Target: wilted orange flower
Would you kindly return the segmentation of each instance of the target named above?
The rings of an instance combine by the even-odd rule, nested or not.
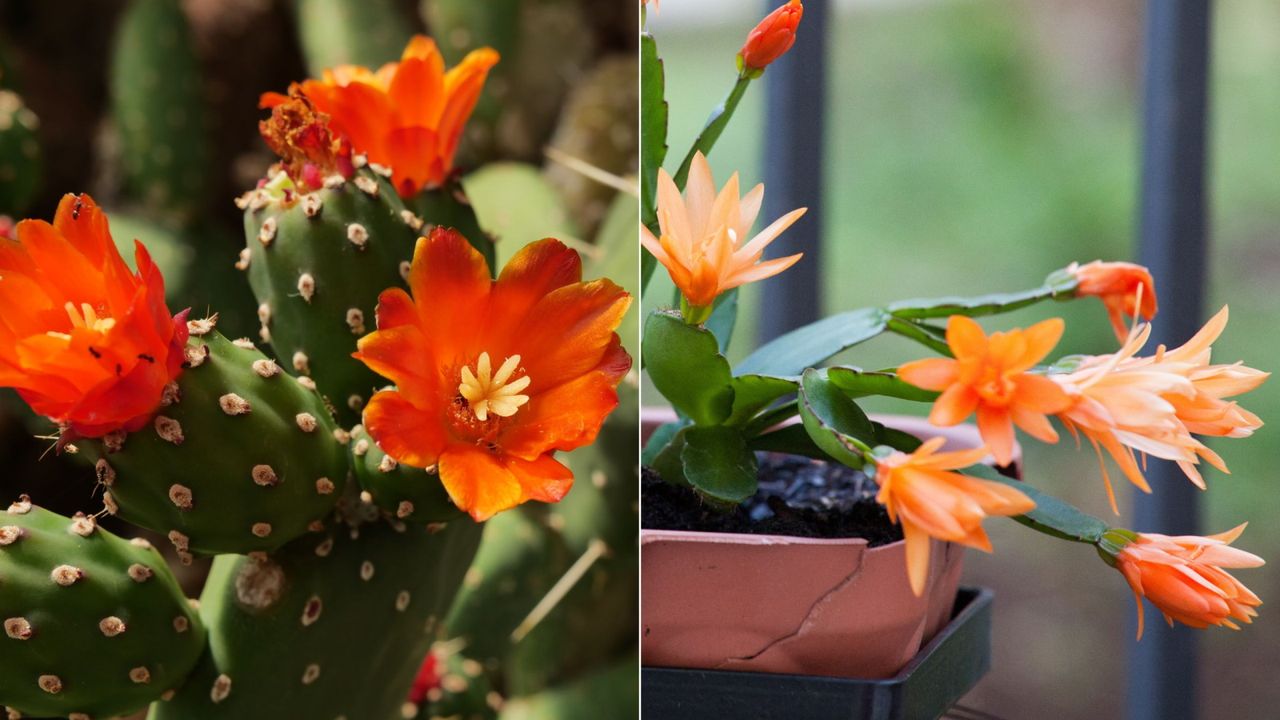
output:
[[[331,127],[329,116],[315,110],[313,104],[296,84],[290,89],[288,97],[273,105],[271,118],[259,122],[260,135],[281,160],[287,175],[296,182],[312,190],[321,188],[326,177],[336,172],[348,178],[353,174],[350,143],[346,138],[336,135]]]
[[[932,408],[929,420],[938,426],[958,425],[976,411],[979,430],[998,464],[1005,465],[1012,463],[1015,437],[1014,424],[1036,438],[1049,443],[1057,442],[1058,436],[1046,416],[1064,410],[1071,403],[1065,392],[1045,376],[1028,372],[1054,348],[1063,333],[1064,325],[1061,319],[1053,318],[1027,328],[995,333],[988,337],[977,322],[968,317],[957,315],[949,319],[945,337],[955,359],[937,358],[914,361],[901,366],[897,372],[904,381],[925,389],[943,392]]]
[[[906,544],[908,576],[912,590],[918,596],[922,594],[928,573],[930,537],[959,543],[989,552],[993,549],[981,523],[987,516],[1011,516],[1023,514],[1035,508],[1035,503],[1019,491],[1006,485],[949,471],[973,465],[987,455],[985,448],[953,452],[936,452],[946,441],[938,436],[926,442],[911,454],[898,452],[877,462],[876,479],[880,487],[876,500],[885,507],[892,522],[901,523]]]
[[[356,357],[397,386],[374,395],[364,410],[364,425],[383,450],[399,461],[415,467],[435,468],[454,503],[478,521],[528,500],[556,502],[568,492],[573,480],[570,470],[555,460],[552,454],[590,444],[617,401],[616,386],[632,365],[615,331],[631,302],[629,294],[607,279],[582,282],[579,254],[551,238],[521,249],[494,282],[483,258],[456,230],[437,229],[417,243],[409,277],[412,296],[397,287],[382,292],[377,309],[378,330],[359,340]]]
[[[1153,279],[1149,270],[1141,265],[1125,262],[1109,262],[1096,261],[1083,265],[1074,262],[1065,270],[1077,279],[1076,296],[1096,296],[1103,302],[1118,338],[1123,343],[1129,334],[1126,316],[1132,318],[1141,317],[1147,320],[1153,319],[1157,311],[1157,299]]]
[[[1172,352],[1160,346],[1151,357],[1136,357],[1150,336],[1150,325],[1135,328],[1122,348],[1114,354],[1084,358],[1073,371],[1048,376],[1068,393],[1072,403],[1057,415],[1069,429],[1087,437],[1101,456],[1104,448],[1134,485],[1150,493],[1136,457],[1137,452],[1175,461],[1192,482],[1203,489],[1205,485],[1197,466],[1201,458],[1224,472],[1228,471],[1224,461],[1192,434],[1227,437],[1246,437],[1263,424],[1259,418],[1228,399],[1255,389],[1270,375],[1239,363],[1228,365],[1211,365],[1211,347],[1226,327],[1229,310],[1225,307],[1186,343]],[[1118,511],[1105,464],[1101,471],[1113,509]]]
[[[17,241],[0,238],[0,386],[14,388],[35,411],[63,426],[63,438],[96,437],[121,429],[132,431],[144,424],[160,404],[164,386],[180,375],[187,335],[185,312],[173,317],[165,304],[163,278],[142,244],[135,241],[136,275],[127,268],[110,236],[107,218],[88,195],[64,195],[52,223],[25,219],[16,226]]]
[[[301,92],[313,103],[316,110],[329,116],[332,128],[349,140],[355,152],[366,154],[370,161],[393,169],[393,183],[402,197],[410,197],[422,189],[439,187],[452,171],[454,156],[466,122],[476,105],[490,68],[498,62],[498,53],[488,47],[474,50],[457,66],[445,72],[443,59],[432,39],[419,35],[411,40],[398,63],[387,63],[375,72],[361,66],[340,66],[324,72],[321,80],[309,79],[300,84]],[[277,92],[262,95],[262,107],[275,107],[288,99]]]
[[[803,15],[803,6],[800,0],[789,0],[789,2],[773,11],[751,30],[738,55],[739,71],[759,73],[789,50],[795,42],[797,28]]]
[[[1140,533],[1116,555],[1116,565],[1134,592],[1138,607],[1138,639],[1143,635],[1143,613],[1141,598],[1145,596],[1163,614],[1170,627],[1176,621],[1192,627],[1224,626],[1238,630],[1237,621],[1250,624],[1262,602],[1257,596],[1223,568],[1250,568],[1264,565],[1263,558],[1230,546],[1244,531],[1246,523],[1229,531],[1206,537]]]
[[[739,197],[739,177],[735,172],[717,195],[713,174],[701,151],[694,156],[683,198],[670,175],[659,169],[657,208],[661,237],[657,238],[641,224],[641,242],[664,266],[690,306],[708,311],[718,295],[733,288],[778,274],[799,260],[803,254],[759,262],[765,248],[806,212],[805,208],[791,211],[745,242],[760,210],[764,189],[763,184],[758,184],[744,196]]]

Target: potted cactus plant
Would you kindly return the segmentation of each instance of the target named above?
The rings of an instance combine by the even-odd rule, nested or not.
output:
[[[647,37],[643,109],[647,136],[660,144],[645,147],[648,210],[640,231],[650,266],[664,265],[678,291],[678,306],[653,310],[644,320],[642,363],[653,386],[675,413],[652,431],[643,453],[642,661],[646,668],[696,668],[687,696],[667,697],[669,675],[658,674],[644,707],[675,716],[713,706],[707,692],[748,686],[722,671],[870,679],[893,678],[952,617],[963,546],[992,551],[983,524],[988,517],[1006,516],[1055,538],[1093,546],[1106,564],[1119,570],[1138,597],[1147,597],[1168,619],[1196,627],[1248,624],[1261,601],[1223,568],[1256,567],[1262,559],[1229,546],[1244,528],[1205,538],[1158,536],[1121,528],[1077,510],[1016,478],[1017,432],[1049,444],[1060,439],[1052,421],[1088,441],[1135,485],[1149,493],[1139,455],[1178,461],[1190,481],[1204,488],[1201,466],[1226,467],[1199,437],[1248,437],[1262,422],[1232,399],[1259,386],[1269,374],[1241,365],[1213,364],[1209,349],[1228,323],[1226,307],[1183,347],[1146,349],[1157,293],[1147,269],[1120,261],[1075,264],[1050,274],[1040,287],[1007,294],[915,300],[841,311],[775,338],[733,365],[725,356],[738,286],[775,276],[802,259],[799,254],[761,262],[762,252],[804,213],[795,209],[752,235],[764,187],[741,194],[737,173],[717,187],[707,156],[744,90],[793,40],[801,3],[792,1],[761,22],[739,53],[735,88],[671,176],[664,168],[665,132],[661,69],[653,37]],[[976,320],[1089,296],[1103,300],[1122,348],[1104,356],[1063,355],[1057,346],[1065,325],[1057,317],[990,335]],[[931,357],[908,356],[898,367],[871,371],[831,360],[885,333],[913,340]],[[927,421],[870,417],[861,406],[870,397],[891,397],[927,406]],[[1104,464],[1103,483],[1116,506]]]
[[[583,214],[583,235],[598,242],[538,240],[513,231],[500,268],[492,234],[482,229],[453,158],[499,54],[490,48],[444,49],[408,31],[383,2],[297,3],[299,31],[322,53],[340,45],[363,59],[390,50],[371,24],[402,38],[397,60],[374,72],[346,56],[315,65],[317,78],[263,96],[262,137],[277,159],[256,186],[237,199],[245,231],[235,282],[253,289],[259,330],[255,338],[223,337],[217,313],[189,313],[141,237],[132,270],[117,251],[106,213],[87,195],[66,195],[52,223],[26,219],[0,238],[1,385],[14,388],[32,410],[54,422],[57,451],[85,462],[97,482],[91,515],[58,516],[23,495],[0,516],[0,610],[5,626],[1,702],[13,717],[105,718],[141,710],[153,718],[405,717],[451,707],[470,716],[545,717],[604,693],[634,707],[634,551],[635,383],[622,336],[631,294],[602,274],[626,279],[634,262],[635,195],[575,186],[575,192],[605,206]],[[137,100],[137,63],[151,52],[187,53],[184,12],[171,0],[135,0],[123,18],[117,65],[134,68],[133,85],[115,92],[121,105]],[[580,150],[572,160],[600,177],[592,144],[573,133],[619,132],[599,124],[603,102],[589,108],[594,127],[571,108],[561,86],[539,144],[552,132]],[[148,183],[140,195],[178,208],[179,224],[199,215],[203,199],[160,178],[151,152],[127,175]],[[214,558],[199,601],[187,599],[161,549],[185,565]],[[431,2],[435,28],[457,38],[463,22],[496,24],[487,12],[451,13]],[[127,145],[155,139],[154,112],[133,113],[124,124]],[[605,116],[634,124],[634,103],[624,95]],[[334,10],[365,13],[358,26],[334,28]],[[599,621],[582,610],[610,602],[618,615]],[[502,157],[476,142],[467,157]],[[423,657],[439,658],[439,672],[422,674]],[[163,73],[197,65],[153,62]],[[108,513],[123,537],[98,525]],[[194,132],[173,152],[192,152]],[[162,117],[198,115],[186,106]],[[533,31],[500,17],[518,35]],[[554,179],[545,191],[561,203]]]

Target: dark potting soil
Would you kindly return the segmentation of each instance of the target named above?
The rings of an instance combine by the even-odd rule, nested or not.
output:
[[[866,538],[872,548],[902,539],[901,527],[890,523],[886,510],[873,499],[878,488],[874,480],[859,470],[800,457],[774,453],[758,453],[760,491],[745,503],[725,512],[706,504],[690,488],[666,482],[648,466],[642,469],[642,528],[777,535],[823,538]]]

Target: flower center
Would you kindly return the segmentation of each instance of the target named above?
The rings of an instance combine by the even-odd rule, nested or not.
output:
[[[526,374],[512,380],[513,375],[519,366],[521,356],[515,355],[506,358],[496,373],[492,372],[490,358],[487,352],[482,352],[477,359],[475,373],[468,365],[462,368],[458,392],[467,402],[476,419],[484,423],[491,414],[501,417],[510,417],[529,401],[529,397],[519,393],[530,385],[531,380]]]
[[[64,308],[74,328],[86,328],[100,334],[105,333],[114,327],[117,322],[111,317],[99,317],[94,308],[89,303],[82,303],[78,309],[72,302],[66,302]],[[65,333],[49,332],[50,336],[58,337],[69,340],[71,335]]]

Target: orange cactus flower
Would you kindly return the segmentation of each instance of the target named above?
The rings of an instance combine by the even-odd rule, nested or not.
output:
[[[1073,434],[1082,434],[1093,444],[1101,462],[1104,448],[1135,487],[1151,493],[1135,454],[1140,452],[1176,462],[1190,480],[1203,490],[1205,483],[1197,467],[1201,459],[1228,473],[1224,460],[1193,436],[1246,437],[1263,424],[1259,418],[1228,399],[1261,386],[1270,374],[1240,364],[1210,365],[1212,345],[1224,330],[1229,317],[1226,306],[1186,343],[1170,352],[1161,345],[1151,357],[1136,357],[1150,336],[1150,325],[1136,327],[1118,353],[1084,358],[1073,371],[1049,375],[1071,397],[1071,404],[1057,415]],[[1101,470],[1113,510],[1118,511],[1114,493],[1104,462]]]
[[[582,282],[579,254],[551,238],[521,249],[493,282],[483,257],[455,230],[437,229],[417,243],[408,280],[413,297],[397,287],[382,292],[376,311],[378,330],[360,339],[355,357],[397,385],[374,395],[364,410],[364,426],[387,454],[410,466],[435,469],[454,503],[478,521],[529,500],[557,502],[569,491],[573,478],[570,470],[555,460],[552,454],[592,443],[607,414],[618,404],[616,386],[632,365],[615,331],[631,302],[629,294],[607,279]]]
[[[0,387],[13,387],[34,410],[61,425],[63,439],[98,437],[117,430],[133,431],[144,425],[160,404],[165,386],[180,374],[187,337],[186,312],[173,316],[165,304],[163,278],[143,245],[135,241],[136,274],[127,268],[110,236],[107,217],[88,195],[64,195],[52,224],[38,220],[24,220],[16,226],[17,240],[0,239],[0,361]]]
[[[1066,269],[1067,273],[1075,277],[1077,281],[1076,296],[1097,296],[1104,304],[1118,339],[1124,343],[1129,333],[1126,317],[1133,318],[1141,317],[1149,321],[1157,314],[1157,299],[1153,279],[1149,270],[1143,266],[1131,263],[1095,261],[1084,265],[1073,263]]]
[[[906,544],[907,569],[911,588],[917,596],[921,595],[927,578],[931,537],[991,552],[991,543],[981,524],[986,517],[1021,515],[1034,509],[1036,503],[1017,490],[997,482],[972,477],[949,471],[973,465],[987,455],[986,448],[952,452],[937,452],[946,441],[938,436],[926,442],[911,454],[897,452],[877,462],[876,479],[880,487],[876,500],[884,506],[892,521],[901,523]]]
[[[737,57],[740,72],[751,75],[758,75],[769,65],[788,51],[795,42],[797,29],[803,15],[803,6],[800,0],[791,0],[786,4],[777,8],[751,30]]]
[[[454,156],[466,123],[479,98],[490,69],[499,61],[497,52],[487,47],[472,51],[455,67],[445,72],[443,59],[433,40],[419,34],[410,41],[398,63],[388,63],[375,72],[360,66],[342,66],[325,71],[321,79],[308,79],[297,86],[319,112],[329,116],[332,129],[349,140],[355,152],[365,154],[370,161],[393,169],[392,181],[402,197],[409,197],[422,190],[441,186],[452,172]],[[278,93],[265,93],[261,100],[262,107],[274,107],[287,101],[287,97]]]
[[[1044,442],[1055,443],[1059,439],[1047,416],[1065,409],[1070,403],[1068,396],[1058,385],[1044,376],[1028,372],[1055,347],[1065,327],[1061,319],[1053,318],[1024,329],[993,333],[988,337],[977,322],[968,317],[956,315],[949,319],[946,334],[948,345],[955,357],[919,360],[902,365],[897,372],[904,381],[922,388],[942,392],[932,409],[929,420],[938,426],[958,425],[975,412],[981,436],[1000,465],[1012,463],[1015,441],[1014,425]]]
[[[710,167],[704,155],[698,152],[691,165],[684,198],[667,172],[659,169],[657,211],[661,236],[657,238],[641,224],[641,243],[664,265],[688,304],[707,313],[718,295],[738,286],[770,277],[787,269],[801,258],[802,254],[759,262],[765,248],[806,212],[805,208],[791,211],[745,242],[760,210],[764,189],[760,183],[740,198],[738,173],[734,173],[718,194]]]
[[[1146,597],[1163,614],[1170,627],[1176,621],[1194,628],[1221,626],[1239,630],[1238,622],[1250,624],[1262,600],[1223,568],[1250,568],[1262,566],[1265,560],[1257,556],[1230,546],[1244,531],[1246,523],[1229,531],[1205,537],[1193,536],[1170,536],[1141,532],[1115,555],[1116,566],[1133,590],[1138,607],[1138,639],[1143,635],[1143,612],[1141,598]]]

